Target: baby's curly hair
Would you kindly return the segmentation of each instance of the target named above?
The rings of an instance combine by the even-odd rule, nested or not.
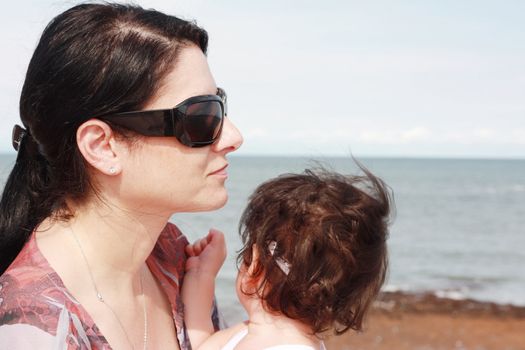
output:
[[[237,257],[238,265],[250,266],[253,258],[252,247],[256,247],[259,257],[249,276],[258,281],[258,289],[253,293],[262,299],[263,305],[268,311],[296,319],[309,326],[315,335],[331,329],[338,335],[350,329],[361,330],[365,314],[384,282],[388,264],[386,243],[392,198],[389,189],[382,180],[376,177],[361,165],[364,176],[346,176],[324,169],[306,170],[301,174],[286,174],[270,180],[259,186],[251,196],[249,203],[242,216],[239,227],[243,245]],[[283,264],[289,267],[288,274]]]

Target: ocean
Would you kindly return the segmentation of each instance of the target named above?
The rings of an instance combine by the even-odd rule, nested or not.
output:
[[[436,295],[459,299],[466,298],[525,306],[525,160],[358,158],[361,162],[393,189],[396,208],[388,242],[390,259],[389,274],[384,289],[417,292],[432,292]],[[235,255],[240,246],[238,234],[238,221],[248,197],[258,184],[281,173],[299,172],[320,162],[326,166],[344,173],[356,173],[356,167],[351,158],[251,157],[231,156],[228,181],[229,201],[225,207],[215,212],[173,215],[172,219],[191,241],[205,235],[210,227],[222,230],[226,236],[228,247],[228,258],[219,275],[216,293],[217,299],[226,320],[233,322],[243,319],[244,314],[236,299],[234,284],[236,274]],[[0,155],[0,180],[2,184],[14,162],[14,155]]]

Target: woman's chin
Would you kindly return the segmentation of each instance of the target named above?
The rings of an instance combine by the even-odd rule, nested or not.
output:
[[[201,212],[212,211],[217,210],[225,206],[228,200],[228,195],[225,189],[224,192],[220,194],[218,193],[211,197],[208,197],[204,200],[199,203],[196,203],[192,208],[188,208],[188,210],[182,210],[185,212]]]
[[[227,192],[221,199],[217,201],[216,205],[209,210],[216,210],[221,208],[225,206],[228,200],[228,197]]]

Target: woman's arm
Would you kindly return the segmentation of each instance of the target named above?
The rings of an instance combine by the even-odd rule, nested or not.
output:
[[[226,257],[226,247],[223,233],[216,230],[210,230],[210,232],[206,237],[186,246],[186,252],[189,256],[186,262],[186,270],[182,286],[182,298],[184,305],[184,319],[190,341],[194,349],[197,349],[214,331],[211,317],[216,276]]]

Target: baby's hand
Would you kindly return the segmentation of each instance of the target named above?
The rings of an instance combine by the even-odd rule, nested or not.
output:
[[[214,276],[216,276],[226,258],[226,247],[223,233],[211,228],[207,236],[198,240],[192,244],[188,244],[185,248],[186,253],[188,257],[185,268],[186,272],[193,271],[203,273],[208,273]]]

